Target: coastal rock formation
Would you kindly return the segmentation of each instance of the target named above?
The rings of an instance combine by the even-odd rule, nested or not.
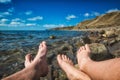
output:
[[[119,26],[120,25],[119,21],[120,23],[120,11],[116,12],[113,12],[105,14],[102,15],[95,18],[91,20],[87,20],[80,23],[72,29],[78,29],[76,30],[80,29],[84,29],[95,28],[103,28],[108,27]]]
[[[74,30],[89,29],[96,29],[101,28],[116,27],[120,27],[120,11],[116,11],[116,12],[107,13],[96,17],[97,18],[86,20],[81,22],[76,25],[73,26],[63,27],[62,28],[58,26],[58,28],[54,28],[51,30]]]

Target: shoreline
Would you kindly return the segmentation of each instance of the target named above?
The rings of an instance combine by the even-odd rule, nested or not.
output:
[[[94,29],[94,28],[91,28],[91,29],[79,29],[77,30],[77,29],[70,29],[70,30],[69,29],[67,30],[67,29],[58,29],[58,31],[60,30],[60,31],[100,31],[100,30],[111,30],[111,29],[119,29],[120,30],[120,26],[116,26],[116,27],[107,27],[107,28],[96,28]],[[57,29],[55,31],[57,31]],[[52,30],[52,29],[51,29]],[[53,30],[54,30],[54,29]]]

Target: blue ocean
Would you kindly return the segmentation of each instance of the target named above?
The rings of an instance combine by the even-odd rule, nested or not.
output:
[[[28,47],[38,45],[38,43],[40,43],[42,41],[52,42],[56,41],[63,40],[71,39],[72,37],[81,36],[84,34],[85,34],[85,32],[77,31],[59,31],[49,30],[45,30],[43,31],[0,31],[0,51],[4,51],[10,49],[15,49],[17,47],[21,47],[19,48],[24,47]],[[55,39],[50,39],[49,37],[51,36],[55,36]]]

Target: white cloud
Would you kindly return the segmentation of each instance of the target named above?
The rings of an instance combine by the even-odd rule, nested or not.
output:
[[[0,26],[6,26],[8,21],[10,20],[4,18],[0,20]]]
[[[10,3],[12,1],[10,0],[0,0],[0,3]]]
[[[74,15],[69,15],[65,18],[68,20],[72,20],[70,19],[78,18]]]
[[[34,23],[27,23],[26,26],[36,26],[36,24]]]
[[[119,9],[115,8],[116,9],[111,9],[107,11],[107,13],[116,12],[116,11],[120,11]]]
[[[20,25],[21,23],[22,22],[17,22],[13,21],[9,24],[14,25]]]
[[[39,16],[35,17],[26,19],[30,21],[42,20],[43,20],[43,17],[42,16]]]
[[[31,15],[32,13],[32,11],[28,11],[24,13],[27,15]]]
[[[10,20],[4,18],[3,19],[2,18],[0,22],[6,22]]]
[[[0,26],[4,27],[2,26],[7,26],[7,24],[5,23],[0,23]]]
[[[64,27],[66,25],[62,24],[57,24],[59,25],[53,24],[46,24],[44,25],[43,26],[43,27],[50,28],[60,27]]]
[[[84,16],[85,17],[97,16],[102,15],[98,12],[92,12],[90,13],[85,13]]]
[[[93,12],[93,14],[91,15],[95,16],[99,16],[101,14],[98,12]]]
[[[85,17],[89,17],[91,15],[89,13],[85,13],[84,15]]]
[[[13,15],[9,12],[0,12],[0,17],[8,16]]]
[[[12,19],[12,21],[21,21],[21,19],[19,18],[14,18],[16,19]]]

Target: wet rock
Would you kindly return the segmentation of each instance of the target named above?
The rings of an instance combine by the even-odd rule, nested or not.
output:
[[[48,38],[53,39],[57,38],[55,37],[57,36],[52,35]]]

